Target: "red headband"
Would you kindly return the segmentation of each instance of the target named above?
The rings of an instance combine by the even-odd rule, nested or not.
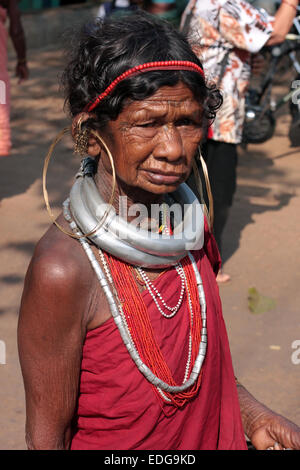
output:
[[[147,71],[164,69],[171,70],[184,70],[195,71],[199,73],[204,77],[204,73],[202,68],[193,62],[187,61],[171,60],[173,61],[161,61],[151,62],[139,65],[132,68],[128,70],[115,79],[95,100],[89,103],[85,107],[83,111],[90,112],[97,107],[101,100],[105,98],[111,93],[118,83],[127,78],[134,75]]]

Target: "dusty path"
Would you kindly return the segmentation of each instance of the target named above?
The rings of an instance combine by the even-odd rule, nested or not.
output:
[[[300,338],[299,294],[300,276],[299,262],[300,256],[299,232],[300,190],[300,148],[290,148],[286,135],[289,117],[283,113],[278,123],[275,138],[264,145],[248,147],[247,152],[241,150],[237,194],[225,236],[226,257],[225,268],[232,276],[232,282],[220,288],[236,374],[252,393],[274,409],[300,424],[300,364],[293,364],[291,357],[293,352],[292,343]],[[0,366],[0,449],[24,449],[24,422],[25,418],[23,385],[18,363],[16,337],[18,310],[24,277],[35,243],[45,231],[49,223],[42,196],[41,178],[43,162],[49,143],[56,133],[67,124],[57,86],[57,76],[62,64],[62,59],[56,51],[32,52],[30,59],[31,78],[20,88],[13,79],[13,110],[12,114],[14,150],[10,158],[0,159],[0,213],[1,227],[0,250],[0,341],[4,341],[6,346],[6,364]],[[58,210],[67,193],[79,162],[66,151],[68,145],[63,144],[59,148],[49,173],[49,191],[54,210]],[[276,300],[276,307],[269,311],[255,315],[250,312],[247,305],[247,292],[250,287],[255,287],[262,294]]]

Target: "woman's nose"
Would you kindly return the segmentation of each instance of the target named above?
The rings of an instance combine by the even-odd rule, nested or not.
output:
[[[158,142],[155,150],[154,155],[159,158],[163,158],[170,161],[175,161],[179,160],[184,157],[184,148],[182,138],[180,133],[178,129],[174,125],[170,124],[165,124],[162,128],[159,134],[158,138]]]

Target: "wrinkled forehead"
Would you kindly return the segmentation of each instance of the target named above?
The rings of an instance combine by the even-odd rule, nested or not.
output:
[[[141,101],[129,101],[123,110],[129,114],[134,115],[144,113],[162,114],[163,115],[167,113],[182,113],[186,115],[191,114],[201,114],[203,109],[202,104],[195,97],[192,91],[184,85],[180,85],[173,87],[163,87],[151,96]]]

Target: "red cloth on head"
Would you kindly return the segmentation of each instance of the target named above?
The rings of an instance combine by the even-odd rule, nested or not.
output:
[[[138,370],[129,355],[112,318],[99,327],[87,333],[83,353],[76,426],[70,449],[137,450],[156,450],[247,449],[241,421],[237,392],[226,331],[221,309],[221,304],[215,277],[220,265],[218,250],[211,234],[206,231],[204,249],[193,253],[203,281],[207,305],[207,319],[208,341],[207,353],[204,364],[201,386],[197,396],[183,407],[178,409],[163,402],[151,385]],[[189,317],[186,301],[172,319],[166,319],[160,314],[147,290],[142,294],[147,306],[154,330],[161,349],[177,383],[181,383],[183,379],[188,351]],[[173,268],[158,277],[154,283],[169,305],[175,305],[180,291],[180,282],[179,277]]]

